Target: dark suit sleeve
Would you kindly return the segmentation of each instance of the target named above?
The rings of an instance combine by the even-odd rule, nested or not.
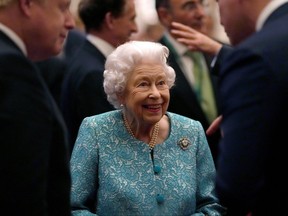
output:
[[[223,44],[223,45],[219,52],[214,58],[212,61],[211,66],[211,73],[218,76],[220,72],[221,66],[222,65],[224,60],[229,54],[233,49],[233,47],[228,45]]]
[[[51,215],[70,215],[69,198],[69,193],[70,179],[68,167],[68,160],[62,131],[54,132],[60,127],[55,118],[49,94],[45,88],[35,67],[22,56],[17,56],[0,58],[0,134],[1,140],[0,163],[0,168],[1,176],[0,180],[1,194],[1,206],[8,210],[11,215],[28,215],[32,216]]]
[[[234,211],[240,215],[246,211],[252,203],[248,202],[254,199],[254,195],[261,191],[264,181],[262,177],[267,167],[263,155],[266,155],[267,151],[265,144],[267,140],[266,134],[268,134],[264,127],[265,123],[266,113],[264,105],[268,100],[270,81],[273,80],[270,76],[269,67],[261,57],[247,50],[235,51],[229,57],[229,63],[227,60],[220,76],[220,93],[221,95],[223,120],[221,126],[224,136],[220,144],[220,152],[217,170],[217,182],[216,187],[219,198],[231,211],[231,215],[239,215],[232,213]],[[233,208],[240,205],[243,209]]]

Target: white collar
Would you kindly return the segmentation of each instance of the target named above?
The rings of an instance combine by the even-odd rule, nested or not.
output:
[[[99,49],[101,53],[103,53],[106,58],[113,52],[115,48],[110,44],[106,41],[102,39],[99,37],[95,36],[91,34],[88,34],[87,36],[87,40],[91,42],[93,45]]]
[[[282,5],[288,2],[288,0],[271,0],[265,7],[260,14],[257,21],[256,26],[256,31],[260,31],[263,26],[265,22],[272,13],[278,8]]]
[[[177,53],[180,56],[184,55],[187,52],[188,48],[188,47],[182,44],[176,40],[171,36],[171,34],[166,31],[165,34],[166,37],[173,47],[173,48]]]

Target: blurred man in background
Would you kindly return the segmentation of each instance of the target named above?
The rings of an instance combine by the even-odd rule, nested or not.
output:
[[[106,58],[117,46],[129,40],[132,34],[137,32],[137,26],[135,21],[136,15],[134,0],[81,0],[78,6],[79,16],[84,25],[85,31],[87,35],[85,41],[73,56],[69,62],[66,76],[63,83],[61,97],[61,109],[68,127],[69,133],[69,140],[72,151],[78,132],[79,127],[84,117],[102,113],[114,109],[112,105],[107,101],[103,86],[103,75]]]
[[[70,216],[70,178],[67,136],[66,127],[56,104],[40,72],[32,61],[37,61],[45,59],[60,53],[69,30],[73,28],[75,24],[72,16],[69,10],[70,0],[1,0],[0,5],[0,113],[0,135],[1,139],[0,164],[1,177],[0,182],[0,203],[1,209],[5,209],[8,215],[43,216]]]

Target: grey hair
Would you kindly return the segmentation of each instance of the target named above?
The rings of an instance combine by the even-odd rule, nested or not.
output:
[[[174,69],[168,65],[167,60],[169,53],[168,48],[159,43],[155,42],[147,41],[129,41],[119,46],[108,56],[105,64],[104,77],[104,90],[107,96],[107,100],[117,109],[121,108],[119,98],[118,100],[118,95],[122,95],[125,89],[127,81],[129,75],[139,63],[153,63],[162,65],[167,79],[167,84],[169,89],[174,86],[175,80],[176,75]]]

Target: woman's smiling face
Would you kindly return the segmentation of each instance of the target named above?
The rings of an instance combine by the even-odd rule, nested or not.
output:
[[[124,94],[122,100],[125,105],[128,112],[130,116],[136,119],[136,121],[141,122],[148,124],[154,124],[159,121],[166,112],[168,108],[170,98],[170,94],[166,76],[163,66],[156,64],[140,64],[134,68],[134,69],[128,77],[128,78]]]

